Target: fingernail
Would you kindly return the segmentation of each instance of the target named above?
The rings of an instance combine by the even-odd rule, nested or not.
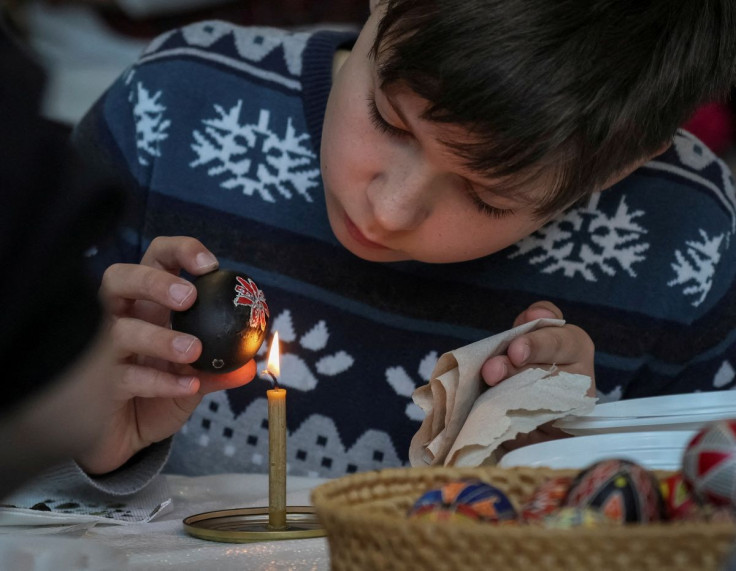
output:
[[[186,389],[190,389],[191,388],[195,378],[193,377],[182,377],[184,378],[179,378],[177,379],[177,383],[182,387]]]
[[[196,262],[199,269],[205,269],[216,266],[218,264],[217,260],[214,255],[208,252],[202,252],[196,255]]]
[[[195,342],[195,338],[191,336],[185,336],[176,336],[173,341],[173,346],[176,351],[182,354],[186,354]]]
[[[194,287],[191,285],[187,285],[179,283],[176,283],[171,285],[169,289],[169,293],[171,297],[178,305],[182,305],[192,294],[194,291]]]
[[[530,356],[530,348],[527,344],[522,346],[521,357],[521,361],[520,365],[522,365],[526,363]]]

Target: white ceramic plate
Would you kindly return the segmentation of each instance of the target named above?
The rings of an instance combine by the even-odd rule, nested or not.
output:
[[[715,391],[717,392],[698,393],[626,400],[596,405],[589,415],[568,417],[555,422],[556,426],[573,435],[587,435],[617,432],[648,431],[696,430],[713,421],[736,418],[736,391]]]
[[[651,397],[636,399],[623,400],[596,405],[591,413],[584,417],[600,419],[661,416],[707,415],[731,412],[736,416],[736,390],[727,390]]]
[[[503,456],[499,464],[503,467],[522,466],[538,467],[543,466],[555,469],[566,468],[582,469],[599,460],[611,458],[620,458],[632,460],[649,469],[679,470],[684,449],[696,431],[690,430],[677,431],[659,431],[631,432],[572,437],[530,445],[512,451]]]

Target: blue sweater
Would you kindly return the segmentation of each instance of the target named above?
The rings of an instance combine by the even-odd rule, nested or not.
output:
[[[137,204],[114,248],[101,249],[94,259],[100,270],[117,261],[137,262],[150,241],[158,235],[190,235],[199,239],[218,256],[222,267],[246,271],[265,292],[271,311],[271,330],[278,330],[282,343],[282,383],[287,388],[288,460],[290,474],[335,477],[347,473],[407,463],[408,445],[423,418],[410,395],[426,382],[439,354],[510,328],[516,315],[536,300],[548,299],[560,306],[567,320],[584,328],[596,343],[596,379],[601,400],[732,388],[736,363],[736,245],[736,200],[731,172],[703,144],[684,131],[677,134],[672,148],[612,188],[592,196],[586,205],[573,208],[520,242],[485,259],[439,266],[413,262],[380,264],[361,260],[342,248],[332,235],[326,215],[319,166],[321,127],[329,88],[334,50],[352,45],[354,34],[334,31],[292,33],[266,28],[241,28],[221,22],[205,22],[174,31],[156,39],[139,61],[112,86],[81,123],[75,136],[78,147],[128,181]],[[267,470],[266,381],[257,379],[242,388],[208,395],[175,439],[167,470],[188,474]]]

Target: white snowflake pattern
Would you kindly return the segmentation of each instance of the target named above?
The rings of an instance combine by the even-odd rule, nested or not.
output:
[[[169,137],[167,131],[171,123],[169,119],[164,119],[165,106],[159,102],[163,91],[158,91],[152,95],[141,82],[136,82],[134,90],[130,91],[129,98],[133,105],[133,113],[136,124],[136,144],[138,151],[138,160],[140,164],[146,166],[150,164],[149,158],[161,156],[160,143]]]
[[[262,109],[256,124],[241,123],[242,100],[238,102],[227,111],[221,106],[215,105],[216,118],[203,119],[204,131],[195,130],[193,134],[194,142],[191,147],[198,157],[189,164],[193,168],[209,164],[208,175],[215,177],[225,177],[220,187],[228,189],[241,189],[246,196],[257,194],[266,202],[275,202],[273,191],[290,200],[295,192],[311,203],[310,189],[318,185],[319,170],[315,165],[316,156],[307,145],[309,134],[297,134],[289,117],[283,139],[269,127],[270,112]]]
[[[396,394],[410,399],[417,387],[416,383],[409,373],[401,365],[387,368],[385,374],[386,381],[393,389]],[[426,383],[430,380],[431,374],[438,359],[438,355],[436,351],[430,351],[420,362],[417,373],[422,383]],[[423,410],[412,401],[406,404],[405,415],[412,420],[419,421],[423,420],[425,414]]]
[[[302,355],[310,355],[316,357],[315,353],[323,352],[329,343],[330,335],[326,324],[322,319],[299,338],[294,328],[291,310],[285,310],[273,319],[271,326],[271,331],[278,331],[280,340],[284,343],[298,342],[303,350],[299,355],[282,350],[280,357],[280,376],[279,381],[283,386],[306,391],[313,390],[318,384],[318,375],[325,377],[335,377],[351,368],[355,360],[346,351],[340,350],[320,357],[314,362],[313,369]],[[259,356],[263,359],[256,364],[259,371],[266,368],[266,349],[264,344],[259,351]]]
[[[724,360],[713,378],[713,386],[720,389],[733,382],[736,377],[736,372],[731,364],[728,360]]]
[[[307,32],[299,32],[295,33],[254,26],[244,27],[225,22],[211,21],[206,21],[190,25],[182,29],[182,36],[188,44],[195,46],[208,47],[225,37],[230,36],[239,56],[248,61],[259,62],[268,56],[275,50],[281,48],[283,52],[284,61],[290,73],[298,76],[302,70],[302,53],[311,34]]]
[[[594,194],[586,206],[572,210],[516,244],[516,250],[508,257],[512,258],[528,255],[529,264],[542,266],[541,271],[546,274],[561,270],[565,277],[573,278],[578,274],[588,281],[597,281],[596,269],[612,277],[622,270],[636,278],[634,265],[646,259],[643,254],[649,249],[650,244],[643,239],[647,231],[634,220],[644,215],[642,210],[630,210],[623,196],[614,214],[610,216],[598,208],[600,194]]]
[[[623,394],[621,385],[617,385],[617,386],[607,393],[605,393],[599,390],[596,391],[597,401],[598,405],[599,404],[618,401],[622,399]]]
[[[726,235],[721,234],[711,238],[704,230],[699,229],[701,241],[687,241],[685,254],[678,249],[674,253],[676,260],[671,266],[675,273],[675,278],[669,281],[667,285],[672,287],[680,285],[685,286],[682,291],[686,295],[695,295],[692,306],[697,307],[704,301],[711,288],[714,274],[721,257],[720,251]]]

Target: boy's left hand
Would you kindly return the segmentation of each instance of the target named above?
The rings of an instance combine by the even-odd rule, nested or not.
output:
[[[481,368],[481,376],[488,385],[493,386],[524,370],[535,367],[548,369],[553,365],[562,371],[586,375],[592,379],[590,394],[595,396],[594,371],[594,344],[586,332],[576,325],[566,324],[560,327],[543,327],[518,337],[511,342],[505,355],[501,355],[488,359]],[[562,311],[549,301],[541,301],[533,304],[518,316],[514,322],[513,327],[541,318],[563,319]]]
[[[589,396],[595,397],[594,354],[594,343],[587,333],[579,327],[569,324],[558,327],[542,327],[518,337],[511,342],[505,354],[488,359],[481,368],[481,376],[488,385],[493,386],[522,371],[531,368],[541,368],[548,369],[554,365],[560,371],[585,375],[591,378],[591,385],[588,391]],[[514,322],[513,327],[541,318],[564,319],[560,309],[549,301],[541,301],[533,304],[518,316]],[[564,437],[569,435],[547,424],[528,434],[521,434],[515,440],[505,443],[502,448],[507,450],[542,441]]]

